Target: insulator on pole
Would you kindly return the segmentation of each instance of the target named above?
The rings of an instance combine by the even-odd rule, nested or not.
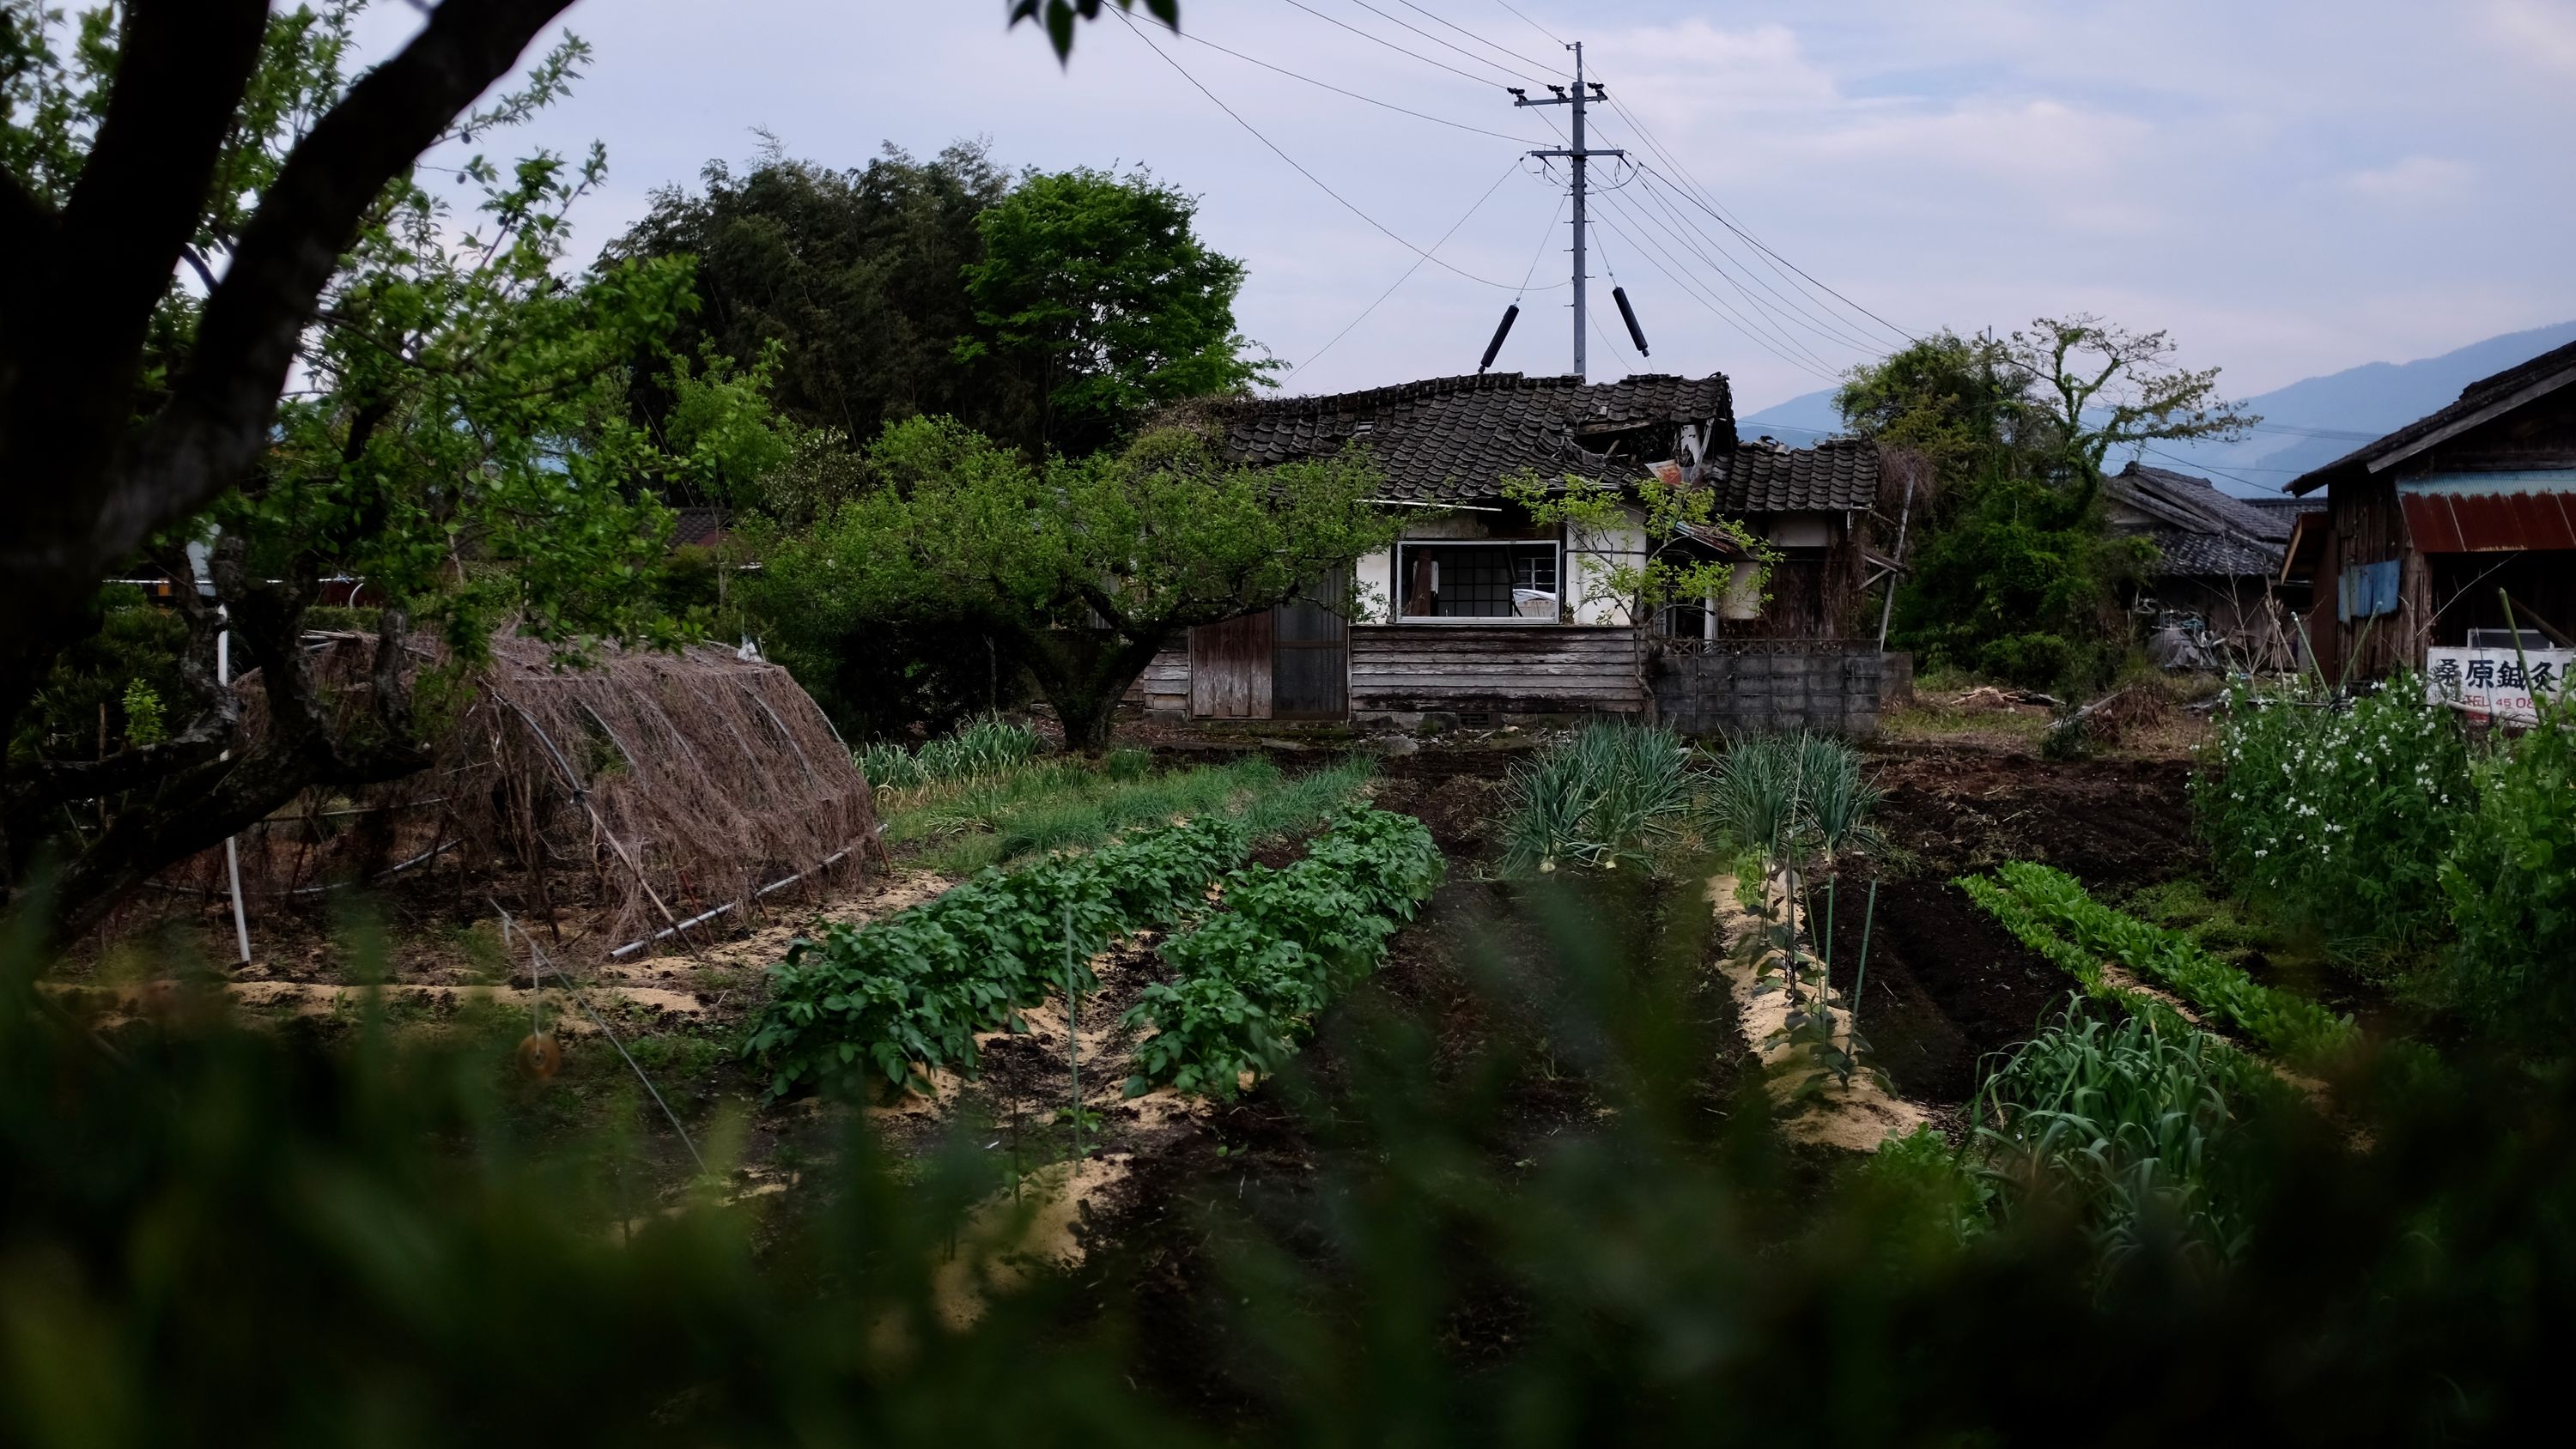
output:
[[[1614,286],[1613,298],[1624,321],[1632,341],[1641,357],[1650,355],[1649,348],[1624,287]]]
[[[1519,306],[1516,302],[1508,306],[1480,361],[1479,375],[1490,369],[1520,312]]]

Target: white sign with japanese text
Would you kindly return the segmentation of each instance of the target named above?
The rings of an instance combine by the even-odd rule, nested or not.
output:
[[[2428,650],[2427,677],[2428,699],[2451,705],[2473,715],[2521,725],[2536,723],[2535,693],[2557,699],[2564,691],[2571,667],[2576,667],[2576,650],[2549,650],[2435,647]]]

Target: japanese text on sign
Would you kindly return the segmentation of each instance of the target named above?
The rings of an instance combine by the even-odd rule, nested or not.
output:
[[[2427,688],[2430,701],[2449,704],[2467,713],[2506,722],[2529,724],[2537,721],[2535,695],[2557,698],[2565,688],[2571,667],[2576,667],[2576,650],[2525,650],[2439,647],[2428,650]]]

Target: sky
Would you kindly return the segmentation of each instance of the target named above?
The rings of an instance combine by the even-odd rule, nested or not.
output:
[[[1182,36],[1106,17],[1084,28],[1065,67],[1033,28],[1006,29],[1003,0],[579,0],[564,22],[597,52],[573,97],[491,151],[607,145],[610,183],[576,212],[577,249],[596,249],[643,213],[656,187],[692,183],[709,160],[751,161],[769,134],[790,154],[834,167],[860,167],[888,144],[922,155],[979,136],[1007,166],[1144,168],[1198,198],[1201,237],[1249,268],[1236,313],[1243,332],[1291,366],[1285,392],[1332,392],[1472,371],[1506,304],[1524,308],[1495,368],[1557,374],[1572,367],[1563,168],[1521,154],[1558,145],[1565,108],[1515,110],[1505,88],[1569,80],[1574,40],[1617,106],[1592,108],[1591,146],[1624,148],[1643,166],[1595,161],[1590,375],[1727,372],[1741,414],[1817,389],[1913,332],[2013,328],[2036,316],[2092,312],[2137,329],[2170,328],[2189,366],[2217,366],[2239,396],[2364,362],[2423,357],[2492,335],[2576,317],[2576,0],[2058,0],[1819,0],[1806,4],[1568,0],[1182,0]],[[1626,287],[1652,350],[1635,356],[1607,293]],[[412,12],[389,4],[370,40],[392,45]]]

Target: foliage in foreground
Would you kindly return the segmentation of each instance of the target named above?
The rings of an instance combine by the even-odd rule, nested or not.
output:
[[[937,1275],[993,1174],[941,1156],[899,1179],[873,1154],[864,1113],[787,1194],[638,1201],[615,1187],[633,1157],[614,1139],[532,1140],[511,1128],[507,1060],[370,1036],[341,1052],[181,1014],[116,1030],[117,1062],[32,1008],[21,965],[0,1007],[0,1277],[10,1328],[0,1363],[0,1438],[38,1447],[188,1443],[214,1424],[241,1442],[745,1444],[1315,1444],[1366,1431],[1420,1445],[1589,1442],[1775,1444],[1784,1422],[1844,1443],[2064,1444],[2069,1426],[2118,1442],[2477,1440],[2504,1436],[2562,1401],[2565,1305],[2575,1300],[2576,1082],[2512,1077],[2472,1081],[2339,1126],[2256,1113],[2233,1126],[2255,1171],[2232,1263],[2155,1230],[2104,1276],[2090,1222],[2042,1197],[1961,1245],[1955,1177],[1924,1201],[1871,1178],[1840,1185],[1780,1155],[1760,1098],[1707,1096],[1708,1039],[1684,985],[1601,948],[1616,920],[1544,913],[1497,923],[1534,946],[1517,981],[1544,991],[1549,1052],[1446,1039],[1413,1013],[1356,1011],[1331,1035],[1329,1089],[1288,1077],[1269,1123],[1313,1147],[1288,1184],[1223,1173],[1134,1256],[1105,1240],[1081,1276],[1038,1273],[966,1325],[941,1317]],[[1531,1141],[1497,1110],[1578,1072],[1604,1104]],[[1478,1011],[1508,1010],[1499,980],[1468,987]]]
[[[1688,751],[1674,731],[1598,719],[1514,766],[1508,787],[1504,866],[1514,872],[1553,872],[1561,863],[1613,869],[1622,860],[1635,861],[1672,834],[1687,816],[1694,789]]]
[[[1438,886],[1446,867],[1428,829],[1412,816],[1354,805],[1310,843],[1304,858],[1280,870],[1254,865],[1232,872],[1222,882],[1222,911],[1160,949],[1178,979],[1151,984],[1124,1021],[1156,1028],[1134,1053],[1138,1071],[1126,1086],[1130,1096],[1166,1081],[1185,1093],[1235,1097],[1246,1074],[1256,1079],[1277,1073],[1316,1014],[1383,962],[1389,940]]]

